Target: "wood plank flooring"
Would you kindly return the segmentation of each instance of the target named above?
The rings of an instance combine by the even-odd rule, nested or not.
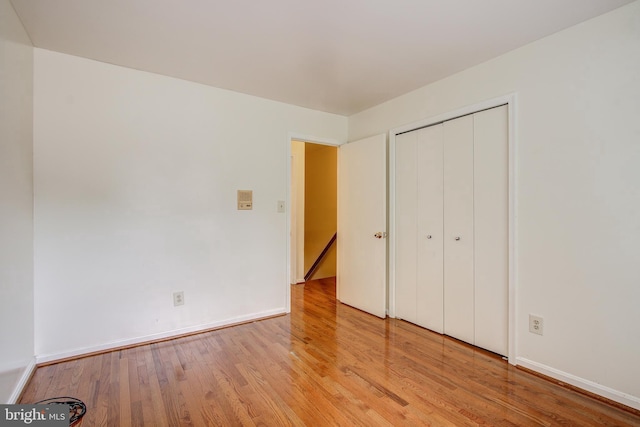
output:
[[[479,426],[640,426],[640,417],[572,391],[513,367],[497,356],[399,320],[383,320],[335,302],[335,280],[325,279],[292,286],[292,314],[154,344],[116,351],[38,368],[22,396],[21,403],[29,403],[53,396],[74,396],[87,403],[87,412],[81,426],[273,426],[290,425],[321,426]]]

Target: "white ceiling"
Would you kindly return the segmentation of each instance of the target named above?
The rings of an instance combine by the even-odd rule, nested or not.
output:
[[[355,113],[472,66],[528,43],[633,1],[630,0],[267,0],[11,0],[35,46],[47,49],[174,77],[319,110],[348,115]]]

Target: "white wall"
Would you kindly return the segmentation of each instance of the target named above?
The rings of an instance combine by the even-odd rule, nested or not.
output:
[[[349,139],[353,140],[513,92],[517,92],[517,283],[517,347],[518,363],[591,389],[640,409],[640,119],[640,1],[627,6],[536,42],[480,65],[353,116],[349,118]],[[528,333],[528,313],[544,317],[544,337]]]
[[[288,145],[290,132],[345,141],[347,132],[346,118],[161,76],[35,48],[34,148],[35,188],[35,352],[41,360],[282,312],[286,306],[287,289],[286,214],[277,213],[277,201],[287,198]],[[236,190],[253,190],[254,210],[236,211]],[[185,306],[173,307],[173,291],[184,291]]]
[[[9,0],[0,0],[0,344],[0,402],[4,403],[11,400],[33,359],[34,349],[33,302],[33,183],[32,179],[33,49],[30,41],[11,5]]]

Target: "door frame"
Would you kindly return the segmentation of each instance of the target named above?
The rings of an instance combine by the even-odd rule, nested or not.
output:
[[[396,200],[395,187],[396,167],[395,163],[396,135],[433,125],[460,117],[503,105],[508,105],[508,148],[509,154],[508,163],[508,257],[508,352],[507,357],[510,364],[516,365],[517,313],[517,192],[516,184],[517,172],[517,152],[516,129],[517,123],[516,116],[517,92],[506,95],[470,105],[398,127],[389,130],[389,168],[388,183],[389,187],[388,212],[389,229],[388,276],[389,293],[388,298],[389,316],[395,318],[395,277],[396,269],[395,258],[396,250],[395,229],[396,223],[395,204]]]
[[[326,138],[306,135],[294,132],[289,132],[287,137],[286,150],[286,163],[287,167],[286,174],[286,201],[285,205],[286,227],[286,273],[287,271],[285,298],[286,298],[284,306],[286,314],[291,312],[291,292],[292,268],[291,225],[292,220],[291,216],[292,186],[292,165],[291,158],[292,154],[291,147],[291,142],[295,140],[307,143],[339,147],[345,143],[331,138]]]

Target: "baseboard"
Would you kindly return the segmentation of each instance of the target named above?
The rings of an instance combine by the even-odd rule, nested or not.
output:
[[[625,393],[602,385],[536,362],[523,358],[519,357],[516,359],[518,365],[551,378],[555,379],[572,386],[621,404],[636,410],[640,410],[640,397],[633,396]]]
[[[36,366],[36,360],[34,356],[26,367],[8,400],[7,404],[15,404],[21,396],[24,389],[29,381],[35,370]]]
[[[251,314],[209,323],[138,337],[130,339],[115,341],[100,345],[75,349],[70,351],[54,354],[36,355],[35,361],[37,365],[45,365],[105,352],[166,340],[232,326],[273,317],[286,314],[285,308],[280,308]]]

